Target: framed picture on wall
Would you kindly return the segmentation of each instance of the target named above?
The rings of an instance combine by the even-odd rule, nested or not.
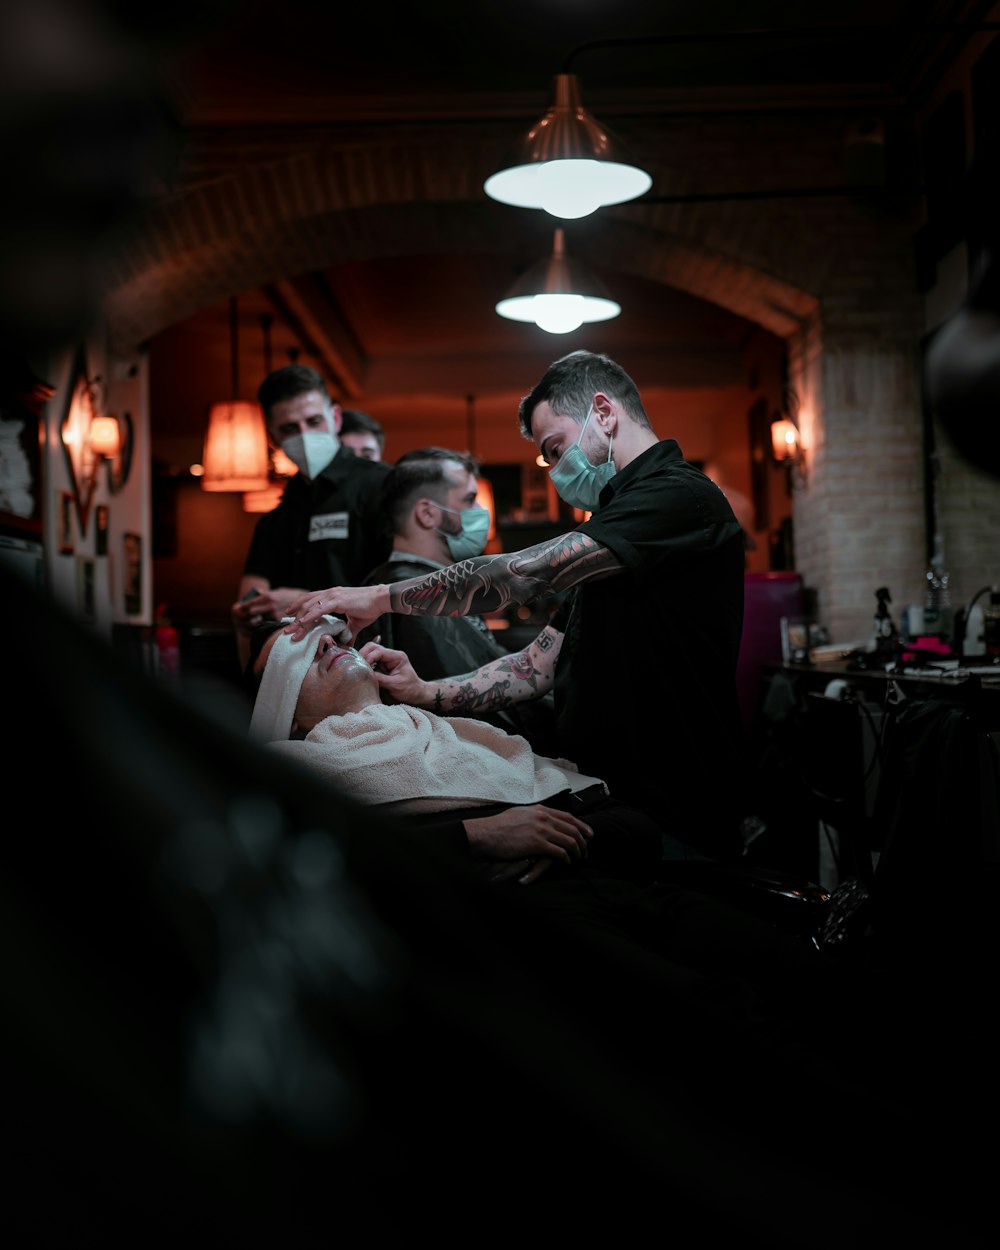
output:
[[[124,609],[127,615],[139,615],[142,607],[142,538],[140,534],[125,532],[123,536],[123,589]]]
[[[107,504],[100,504],[95,511],[95,555],[100,556],[106,556],[108,548],[108,534],[109,510]]]
[[[55,500],[56,508],[56,520],[58,539],[58,549],[60,554],[72,554],[74,550],[74,533],[73,529],[74,499],[72,492],[66,491],[57,491]]]

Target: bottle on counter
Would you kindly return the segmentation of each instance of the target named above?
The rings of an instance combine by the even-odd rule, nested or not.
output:
[[[888,662],[894,661],[897,656],[897,648],[898,632],[888,607],[891,597],[888,588],[883,587],[876,590],[877,605],[873,622],[873,632],[874,650],[876,655]]]
[[[944,566],[942,539],[938,535],[934,541],[934,550],[926,576],[926,584],[923,625],[925,633],[947,640],[951,638],[953,624],[950,594],[950,577]]]

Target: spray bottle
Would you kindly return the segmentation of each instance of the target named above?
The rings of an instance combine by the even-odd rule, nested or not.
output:
[[[887,663],[897,659],[897,646],[898,632],[887,605],[892,601],[888,588],[883,587],[876,590],[877,605],[873,623],[874,653]]]

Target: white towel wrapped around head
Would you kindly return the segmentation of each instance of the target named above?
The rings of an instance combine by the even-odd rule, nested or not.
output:
[[[329,633],[343,645],[349,645],[351,637],[346,621],[340,618],[324,615],[316,626],[300,641],[296,642],[282,630],[271,648],[254,705],[250,726],[250,737],[261,743],[287,740],[291,732],[295,709],[303,681],[314,658],[320,637]],[[292,618],[285,618],[281,624],[290,623]]]

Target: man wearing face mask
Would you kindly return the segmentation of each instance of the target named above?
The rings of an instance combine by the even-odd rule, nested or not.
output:
[[[363,579],[366,585],[425,576],[452,563],[482,555],[487,542],[490,520],[489,511],[476,503],[479,466],[471,456],[439,446],[411,450],[398,459],[383,486],[383,508],[391,526],[394,542],[388,559]],[[429,681],[472,671],[507,654],[481,616],[423,616],[385,612],[358,637],[358,645],[379,637],[383,646],[404,651],[417,672]],[[541,699],[485,712],[477,718],[526,737],[540,755],[554,748],[553,700],[550,694]]]
[[[398,700],[447,714],[504,708],[554,691],[559,752],[651,814],[668,832],[663,846],[666,857],[739,858],[744,775],[743,738],[736,687],[736,670],[742,629],[744,556],[741,526],[721,489],[685,459],[675,439],[657,439],[634,382],[618,364],[601,354],[578,350],[554,362],[518,409],[521,429],[551,465],[551,478],[563,501],[593,514],[572,531],[518,552],[473,558],[421,577],[363,588],[338,587],[304,596],[293,605],[288,634],[299,639],[324,612],[345,616],[353,635],[385,611],[441,617],[524,605],[544,593],[570,592],[540,635],[527,647],[459,678],[426,681],[404,660],[385,660],[379,686]]]
[[[331,401],[322,376],[311,367],[296,363],[277,369],[267,376],[257,391],[271,443],[291,459],[300,472],[287,483],[280,505],[258,519],[239,586],[237,602],[231,606],[241,668],[247,663],[250,632],[264,620],[281,620],[291,603],[309,589],[340,581],[359,582],[389,549],[389,538],[380,507],[380,491],[390,466],[358,457],[340,442],[341,409]]]

